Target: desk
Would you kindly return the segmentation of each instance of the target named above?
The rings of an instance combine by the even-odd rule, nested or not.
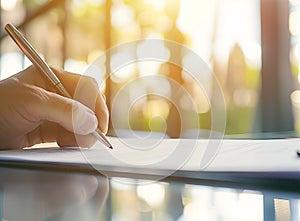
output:
[[[163,171],[131,171],[127,168],[106,168],[106,172],[111,175],[109,184],[106,178],[97,172],[91,175],[73,171],[50,171],[42,166],[38,169],[28,168],[19,168],[15,165],[7,165],[0,168],[0,184],[2,188],[1,199],[2,208],[1,215],[3,220],[89,220],[196,220],[188,216],[200,217],[205,216],[210,216],[207,220],[232,220],[233,216],[238,220],[275,220],[275,214],[279,215],[299,218],[298,213],[300,194],[300,173],[289,173],[279,172],[265,173],[257,173],[249,172],[245,173],[231,172],[202,172],[178,171],[158,182],[152,182],[157,178],[156,173],[161,177]],[[156,214],[161,215],[162,211],[172,219],[158,219]],[[283,204],[283,211],[275,211],[279,204]],[[250,217],[245,219],[247,212]],[[200,207],[196,211],[194,206]],[[201,210],[204,214],[198,214]],[[245,210],[241,214],[240,210]],[[141,184],[137,184],[138,180]]]
[[[46,164],[34,165],[1,161],[0,165],[1,205],[1,220],[45,220],[49,221],[64,220],[108,220],[128,220],[132,221],[165,220],[191,221],[196,220],[264,220],[299,220],[300,178],[300,172],[258,172],[178,171],[172,172],[156,169],[141,169],[112,166],[104,166],[101,171],[110,178],[108,179],[97,171],[86,168],[62,166],[58,167],[54,164]]]

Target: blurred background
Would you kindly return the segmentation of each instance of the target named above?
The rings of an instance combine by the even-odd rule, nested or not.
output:
[[[11,23],[18,27],[50,65],[57,66],[76,73],[84,73],[91,64],[108,49],[125,42],[151,38],[174,41],[189,48],[206,62],[216,77],[223,91],[226,104],[226,124],[225,135],[229,137],[255,137],[284,136],[297,136],[300,130],[300,95],[299,91],[300,71],[300,1],[296,0],[138,0],[1,0],[1,17],[0,76],[3,80],[31,64],[4,32],[5,23]],[[175,92],[167,80],[159,83],[167,97],[148,96],[135,102],[132,95],[137,91],[157,91],[157,85],[145,81],[137,82],[134,87],[128,87],[122,95],[123,105],[131,104],[129,115],[116,114],[117,129],[110,126],[109,134],[114,134],[115,129],[165,133],[171,137],[178,137],[190,130],[206,131],[211,129],[211,108],[210,95],[191,80],[190,76],[179,67],[166,62],[156,63],[134,64],[121,69],[110,75],[110,64],[128,54],[120,52],[107,56],[100,65],[101,90],[106,94],[109,109],[114,97],[122,87],[140,76],[165,76],[177,82],[188,91],[197,107],[197,112],[199,127],[190,127],[189,106],[178,96],[179,108],[183,109],[186,115],[178,117],[178,111],[167,98],[173,96]],[[167,183],[158,183],[147,186],[137,186],[111,181],[112,190],[107,210],[111,220],[200,220],[263,220],[263,198],[261,193],[251,191],[187,185],[172,188]],[[286,208],[287,213],[281,214],[282,220],[288,220],[291,202],[281,199],[274,202]],[[189,54],[181,55],[181,63],[189,62]],[[174,52],[162,45],[162,49],[168,52],[170,58]],[[184,127],[181,123],[180,117],[185,120]],[[125,199],[127,204],[119,203]],[[295,205],[299,207],[298,201],[294,201]]]
[[[57,66],[76,73],[83,73],[91,63],[108,49],[121,43],[150,38],[171,40],[188,47],[205,61],[217,78],[222,88],[226,103],[226,135],[251,134],[262,132],[292,132],[295,126],[290,99],[291,93],[299,87],[300,43],[300,3],[296,0],[242,0],[214,0],[209,2],[202,0],[143,0],[139,1],[123,0],[42,0],[1,0],[1,31],[0,66],[1,80],[25,68],[30,63],[8,37],[3,29],[6,23],[11,23],[20,28],[29,40],[50,65]],[[199,122],[199,128],[189,128],[189,106],[178,96],[179,107],[186,111],[186,116],[181,116],[187,124],[181,125],[176,109],[168,99],[156,96],[149,96],[134,103],[132,94],[138,90],[157,91],[157,85],[141,82],[129,87],[122,97],[124,105],[131,104],[129,115],[117,114],[114,119],[118,128],[109,127],[112,135],[115,129],[131,129],[139,131],[152,131],[167,134],[172,137],[178,137],[188,129],[211,130],[211,106],[209,94],[194,83],[190,76],[180,68],[167,62],[130,65],[110,74],[110,63],[127,55],[123,52],[110,54],[110,59],[104,59],[99,75],[102,79],[101,88],[106,95],[109,108],[119,89],[132,80],[141,76],[150,75],[166,76],[174,80],[187,89],[197,107],[197,114]],[[168,81],[160,83],[167,97],[173,96],[174,92]],[[189,54],[180,56],[182,63],[189,62]],[[295,94],[294,98],[296,106],[300,95]],[[176,53],[170,52],[169,58]],[[162,45],[163,50],[170,50]]]

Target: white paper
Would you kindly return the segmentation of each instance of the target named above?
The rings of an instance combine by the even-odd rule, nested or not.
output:
[[[174,170],[195,170],[218,171],[300,171],[300,159],[297,155],[297,150],[300,149],[300,139],[256,140],[214,140],[214,143],[209,140],[175,139],[165,139],[161,140],[149,139],[123,139],[108,137],[115,149],[111,150],[99,143],[90,149],[76,148],[69,148],[61,149],[54,146],[38,147],[19,150],[0,151],[0,160],[7,160],[28,161],[36,163],[41,162],[67,164],[90,164],[96,169],[100,170],[103,165],[108,166],[142,168],[146,168]]]

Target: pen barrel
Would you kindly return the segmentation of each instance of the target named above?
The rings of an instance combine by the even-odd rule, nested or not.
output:
[[[96,129],[93,133],[94,136],[101,142],[106,146],[110,148],[112,148],[112,146],[108,140],[107,139],[105,135],[101,132],[99,128],[96,128]]]
[[[60,83],[59,79],[57,77],[50,68],[46,62],[44,62],[37,52],[33,47],[23,36],[13,25],[9,24],[8,24],[4,27],[7,32],[19,47],[22,51],[35,66],[44,73],[51,82],[52,84],[56,85]]]

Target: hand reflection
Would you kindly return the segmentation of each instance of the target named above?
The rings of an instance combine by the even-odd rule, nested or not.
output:
[[[89,175],[84,175],[60,173],[42,172],[19,170],[8,170],[0,169],[0,184],[2,188],[3,196],[2,202],[3,206],[2,220],[20,220],[25,221],[46,220],[50,221],[62,220],[66,221],[70,220],[74,221],[79,220],[98,220],[101,214],[101,210],[106,200],[109,190],[108,180],[103,177],[97,177]]]

